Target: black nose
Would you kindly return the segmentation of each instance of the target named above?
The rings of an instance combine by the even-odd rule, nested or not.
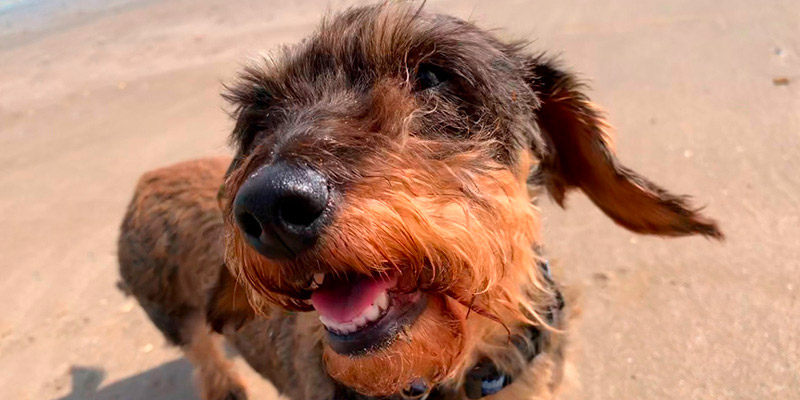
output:
[[[282,162],[262,167],[250,176],[240,188],[234,201],[235,219],[249,244],[264,256],[275,259],[293,257],[314,244],[318,238],[325,221],[330,197],[326,179],[320,174],[312,169],[289,165]]]

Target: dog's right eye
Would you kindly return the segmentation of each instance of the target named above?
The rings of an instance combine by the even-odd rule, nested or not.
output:
[[[414,87],[414,91],[422,91],[436,87],[448,80],[446,72],[439,67],[429,64],[420,64],[417,68],[416,77]]]

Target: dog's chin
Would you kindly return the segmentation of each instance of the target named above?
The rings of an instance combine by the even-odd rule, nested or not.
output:
[[[429,296],[419,291],[407,292],[396,290],[397,279],[391,276],[378,278],[355,275],[323,278],[311,295],[311,303],[319,314],[327,335],[327,345],[336,353],[347,356],[367,356],[390,346],[402,332],[407,332],[415,323],[427,306]]]
[[[412,382],[421,380],[430,384],[437,384],[450,375],[457,366],[464,349],[464,315],[453,313],[453,305],[446,297],[433,294],[409,294],[404,304],[394,303],[394,308],[390,307],[381,319],[361,330],[345,335],[334,333],[328,328],[327,337],[324,341],[323,358],[326,371],[336,381],[364,395],[382,397],[401,392]]]

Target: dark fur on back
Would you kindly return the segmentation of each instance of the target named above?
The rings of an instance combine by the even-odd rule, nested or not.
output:
[[[217,192],[228,160],[221,158],[204,162],[198,161],[189,162],[169,169],[169,173],[160,170],[148,173],[141,178],[122,224],[118,245],[121,276],[129,291],[137,298],[153,321],[173,344],[183,345],[189,341],[183,336],[178,321],[189,318],[194,313],[204,316],[206,292],[216,284],[220,269],[224,264],[222,246],[222,215],[216,203]],[[204,243],[206,246],[187,246],[186,243]]]

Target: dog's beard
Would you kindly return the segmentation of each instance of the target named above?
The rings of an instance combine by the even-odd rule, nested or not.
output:
[[[227,259],[246,285],[252,303],[264,312],[274,303],[286,308],[305,311],[311,309],[309,284],[315,271],[340,277],[351,273],[372,278],[391,274],[397,276],[396,293],[422,292],[429,300],[424,311],[389,343],[359,355],[343,355],[326,346],[324,353],[326,369],[334,379],[364,394],[381,396],[398,392],[413,379],[422,378],[433,383],[456,378],[462,374],[476,347],[489,335],[507,332],[508,327],[520,321],[542,322],[535,304],[545,304],[548,290],[535,266],[536,258],[532,245],[538,242],[539,224],[538,212],[531,204],[525,184],[528,166],[525,162],[515,171],[495,163],[482,151],[452,153],[447,159],[431,157],[435,150],[429,142],[409,138],[403,145],[418,148],[405,150],[401,155],[384,157],[364,169],[374,172],[350,187],[334,222],[312,250],[290,261],[266,260],[247,246],[228,217]]]
[[[439,382],[447,377],[453,365],[458,364],[463,355],[465,332],[464,315],[453,314],[453,310],[463,311],[463,307],[453,307],[445,303],[450,301],[442,296],[430,300],[425,310],[415,322],[397,336],[389,346],[364,355],[354,357],[340,354],[326,346],[323,354],[325,367],[332,378],[365,395],[384,396],[399,392],[413,380],[421,378],[428,382]]]

